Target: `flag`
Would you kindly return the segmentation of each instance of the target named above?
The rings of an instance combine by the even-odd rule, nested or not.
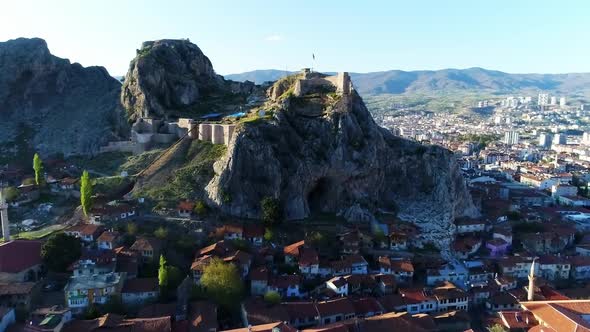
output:
[[[315,55],[313,52],[312,55],[313,60],[315,60]]]

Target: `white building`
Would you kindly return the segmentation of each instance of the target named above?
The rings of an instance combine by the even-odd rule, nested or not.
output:
[[[567,104],[566,98],[565,97],[561,97],[559,101],[559,105],[562,107],[565,107]]]
[[[540,106],[544,106],[548,104],[549,102],[549,95],[547,94],[539,94],[538,97],[538,105]]]
[[[553,138],[553,135],[548,133],[541,133],[539,137],[539,146],[543,147],[544,148],[549,149],[551,146]]]
[[[507,131],[509,132],[505,132],[504,139],[504,143],[508,145],[515,145],[519,143],[519,133],[516,131]]]
[[[553,144],[558,145],[566,145],[567,143],[567,135],[562,133],[558,133],[554,135],[553,140]]]

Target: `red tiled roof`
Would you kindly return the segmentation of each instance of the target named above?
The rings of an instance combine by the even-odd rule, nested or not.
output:
[[[283,332],[296,332],[298,330],[282,322],[275,322],[261,325],[256,325],[248,327],[229,330],[224,330],[224,332],[271,332],[276,330]]]
[[[29,240],[14,240],[6,243],[0,244],[0,272],[9,273],[19,273],[42,263],[41,252],[42,242]]]
[[[300,247],[305,245],[305,241],[303,240],[292,244],[285,247],[284,248],[284,254],[286,255],[298,257],[299,255],[299,249]]]
[[[351,301],[347,298],[343,298],[334,300],[321,302],[317,303],[317,309],[321,317],[325,317],[340,314],[346,315],[349,314],[354,314],[355,310],[353,306]]]
[[[116,240],[119,236],[119,233],[115,231],[106,231],[102,233],[97,239],[98,242],[112,242]]]
[[[590,322],[584,319],[584,316],[590,315],[590,300],[568,300],[566,301],[547,301],[521,302],[521,306],[533,314],[540,322],[557,331],[565,331],[586,332],[590,331]]]

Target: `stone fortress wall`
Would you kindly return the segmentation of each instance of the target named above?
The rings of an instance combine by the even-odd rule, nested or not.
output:
[[[191,139],[197,139],[210,142],[214,144],[223,144],[228,145],[235,128],[235,124],[201,123],[189,118],[181,118],[176,122],[167,122],[163,120],[148,118],[140,118],[132,125],[131,134],[131,140],[127,141],[123,141],[109,142],[107,146],[101,147],[100,152],[130,152],[136,154],[141,153],[149,149],[156,144],[171,144],[186,135]]]
[[[331,89],[336,88],[336,92],[346,95],[350,94],[353,89],[352,82],[348,73],[349,72],[341,72],[334,76],[324,76],[320,73],[311,72],[309,68],[304,68],[301,73],[302,77],[295,82],[293,94],[298,97],[300,97],[318,90],[322,88]]]

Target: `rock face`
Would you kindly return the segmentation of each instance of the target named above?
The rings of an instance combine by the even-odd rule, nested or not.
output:
[[[214,95],[220,95],[227,92],[236,93],[250,93],[254,86],[251,82],[242,83],[225,81],[222,76],[216,75],[211,62],[196,45],[187,40],[174,40],[167,39],[162,40],[143,42],[141,49],[137,50],[137,56],[131,61],[129,70],[124,81],[121,96],[121,102],[127,110],[130,118],[145,117],[166,118],[175,113],[192,111],[205,99]]]
[[[316,93],[309,96],[287,98],[282,101],[272,120],[248,123],[238,128],[231,141],[226,155],[214,165],[215,176],[206,188],[211,203],[230,215],[249,218],[260,218],[260,201],[267,196],[279,199],[286,219],[303,219],[317,212],[338,213],[353,221],[370,221],[376,210],[399,210],[399,215],[422,226],[422,242],[432,242],[448,250],[454,229],[452,221],[455,217],[477,214],[452,153],[440,147],[427,146],[397,137],[376,124],[358,94],[353,90],[350,94]],[[269,95],[278,94],[275,87]]]
[[[93,153],[110,139],[114,139],[125,135],[127,126],[123,111],[118,101],[121,84],[109,75],[103,67],[83,67],[79,64],[51,55],[44,39],[20,39],[0,43],[0,123],[0,151],[3,156],[21,156],[36,150],[43,155],[58,154],[68,155]]]

